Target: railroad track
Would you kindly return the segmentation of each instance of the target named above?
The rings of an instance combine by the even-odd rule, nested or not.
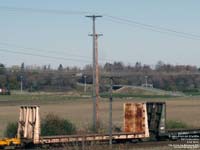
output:
[[[113,134],[113,149],[121,147],[121,149],[143,148],[163,147],[178,148],[182,147],[182,148],[186,147],[196,149],[200,149],[200,129],[179,129],[177,130],[167,130],[168,134],[173,135],[185,135],[185,138],[175,138],[177,139],[167,138],[163,140],[165,141],[145,141],[140,139],[136,140],[135,138],[130,138],[134,135],[128,134],[120,134],[122,133]],[[40,142],[41,143],[37,145],[33,145],[30,147],[26,147],[26,149],[37,149],[38,147],[42,149],[60,149],[62,150],[69,149],[69,150],[74,148],[79,149],[94,149],[98,150],[97,147],[105,147],[105,150],[109,148],[108,142],[109,144],[109,136],[104,134],[95,134],[93,135],[77,135],[55,136],[41,137]],[[193,139],[191,140],[188,135],[195,135]],[[15,147],[15,149],[22,149],[22,147]],[[13,147],[7,147],[10,149]]]
[[[150,141],[139,143],[135,143],[129,144],[133,147],[156,147],[167,146],[172,147],[178,145],[195,145],[193,144],[190,143],[190,144],[185,141],[181,141],[179,140],[177,141]],[[198,145],[198,148],[200,148],[200,143],[196,144]]]
[[[183,148],[187,148],[200,149],[200,143],[196,144],[187,143],[186,141],[182,141],[178,140],[179,141],[146,141],[134,143],[127,142],[123,143],[113,143],[112,148],[115,149],[130,149],[128,150],[134,149],[138,149],[136,148],[142,149],[140,148],[148,149],[153,148],[151,149],[158,147],[158,148],[165,147],[169,147],[169,149],[177,148],[181,149],[181,147]],[[109,144],[107,143],[96,143],[84,144],[86,145],[76,143],[72,143],[70,144],[56,145],[52,145],[48,147],[39,147],[42,149],[52,149],[67,150],[78,149],[83,150],[87,149],[88,150],[100,150],[105,149],[105,150],[109,149]]]
[[[174,130],[167,130],[168,137],[167,137],[161,141],[146,141],[138,139],[132,138],[130,137],[134,135],[128,134],[123,134],[119,133],[117,134],[113,134],[113,147],[117,147],[120,145],[125,148],[131,148],[136,147],[134,148],[162,147],[162,146],[174,148],[175,147],[177,148],[182,146],[182,148],[186,147],[193,148],[199,148],[200,150],[200,129],[180,129]],[[45,144],[53,146],[61,147],[65,146],[70,147],[76,146],[80,148],[84,147],[88,147],[95,146],[93,147],[100,146],[108,146],[109,140],[109,136],[107,135],[99,134],[96,134],[92,135],[86,135],[66,136],[54,136],[42,137],[41,141],[45,146]],[[177,135],[184,135],[184,138],[183,136],[179,138],[172,138],[170,137],[174,136],[178,137]],[[124,138],[121,137],[123,136]]]

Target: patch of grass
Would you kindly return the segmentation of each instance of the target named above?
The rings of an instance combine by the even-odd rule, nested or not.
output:
[[[88,97],[76,96],[72,96],[61,94],[55,95],[57,94],[53,95],[49,95],[41,94],[36,95],[28,94],[19,95],[17,95],[19,94],[15,95],[5,96],[7,95],[0,96],[0,101],[3,100],[3,101],[12,100],[28,100],[26,101],[31,100],[44,100],[48,101],[55,100],[74,100],[82,98],[86,98]]]
[[[188,128],[188,125],[183,122],[180,121],[170,120],[168,121],[167,121],[166,125],[167,129],[184,129]]]
[[[83,100],[84,101],[90,99],[90,97],[88,96],[72,96],[64,94],[53,94],[49,95],[45,94],[21,94],[23,95],[15,94],[17,95],[3,96],[5,95],[1,96],[0,94],[0,105],[10,105],[8,106],[15,105],[29,105],[33,104],[33,105],[50,104],[61,103],[75,101]]]
[[[183,92],[187,95],[192,96],[200,96],[200,92]]]
[[[93,127],[93,123],[89,123],[85,126],[83,130],[85,132],[81,132],[86,134],[89,133],[96,133],[103,134],[107,134],[109,129],[109,125],[104,122],[100,120],[99,123],[99,125],[97,127],[96,132]],[[122,132],[122,130],[120,126],[115,124],[113,124],[112,127],[112,131],[113,133],[117,133]]]
[[[106,128],[108,128],[104,122],[100,121],[98,122],[100,123],[98,123],[96,131],[94,130],[93,125],[92,123],[87,124],[87,126],[85,128],[86,133],[95,133],[93,132],[98,133],[106,133],[108,129]]]
[[[137,98],[171,98],[176,96],[166,95],[148,95],[134,94],[127,94],[113,93],[113,97],[116,98],[126,98],[130,97]],[[103,98],[109,98],[110,94],[108,93],[103,93],[99,95]]]
[[[194,88],[196,89],[183,90],[183,91],[186,95],[193,96],[199,96],[200,94],[200,89]]]

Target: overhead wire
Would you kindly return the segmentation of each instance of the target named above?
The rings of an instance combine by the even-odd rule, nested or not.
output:
[[[59,60],[72,61],[88,62],[87,63],[89,62],[90,63],[92,62],[87,60],[81,59],[70,58],[55,56],[50,56],[38,54],[28,53],[29,52],[14,51],[7,49],[0,48],[1,53],[2,52],[5,52],[15,54],[20,54],[24,55],[33,56],[47,58]]]
[[[103,20],[105,20],[116,23],[126,25],[131,26],[135,28],[137,28],[135,27],[139,28],[155,32],[159,33],[163,33],[168,35],[172,35],[178,37],[184,38],[192,40],[200,40],[200,36],[196,35],[197,36],[190,36],[193,34],[189,35],[191,34],[185,34],[178,31],[176,32],[172,32],[173,30],[172,31],[168,30],[160,30],[159,28],[155,28],[154,26],[154,28],[146,26],[141,26],[138,24],[136,24],[132,22],[124,21],[110,18],[106,18]]]
[[[103,14],[105,18],[105,20],[111,21],[117,23],[134,26],[134,27],[136,26],[146,30],[150,30],[150,31],[168,34],[173,35],[184,38],[195,40],[200,40],[200,35],[196,34],[179,31],[172,29],[159,26],[157,26],[140,22],[130,19],[114,16],[107,14]],[[85,15],[90,13],[91,14],[95,14],[94,12],[82,11],[61,10],[50,9],[46,9],[28,8],[20,8],[12,7],[0,6],[0,10],[17,11],[43,13],[57,14],[70,15]],[[54,59],[59,59],[66,60],[66,58],[54,56],[48,56],[36,54],[32,54],[25,52],[20,52],[20,54],[26,55],[30,55],[34,56],[43,57]],[[67,58],[67,60],[75,60],[77,61],[78,59]],[[75,57],[85,57],[83,56],[78,56],[78,55]],[[58,53],[56,52],[50,51],[53,53]],[[10,53],[11,53],[11,51],[6,51]],[[32,49],[32,50],[34,49],[30,48],[28,49]],[[17,52],[12,52],[14,53],[16,53]],[[0,51],[2,51],[1,49]],[[19,52],[18,53],[19,55]]]
[[[129,23],[141,26],[146,27],[153,29],[160,30],[168,32],[171,32],[176,34],[180,34],[185,36],[189,36],[193,37],[200,38],[200,35],[191,33],[183,32],[184,31],[179,31],[172,29],[164,27],[152,25],[150,24],[143,23],[133,20],[125,18],[123,18],[115,16],[107,15],[105,13],[104,17],[110,18],[115,20],[119,20],[120,21]]]
[[[145,23],[144,23],[130,19],[124,18],[103,13],[102,15],[105,17],[109,18],[107,19],[112,19],[113,22],[117,20],[117,21],[121,21],[121,22],[133,24],[142,27],[143,29],[150,30],[155,32],[166,33],[171,33],[181,36],[179,37],[183,37],[193,39],[200,40],[200,35],[186,32],[179,31],[169,28],[153,25]],[[0,6],[0,10],[15,11],[29,12],[40,13],[48,13],[55,14],[72,15],[78,15],[95,14],[101,14],[96,12],[82,11],[64,10],[50,9],[46,9],[30,8],[12,7],[4,6]],[[114,22],[117,23],[121,23],[119,22]]]
[[[30,56],[42,57],[52,59],[60,60],[63,59],[61,60],[75,61],[90,62],[90,61],[79,59],[69,58],[63,57],[51,56],[45,55],[35,54],[24,52],[14,51],[7,49],[1,49],[0,47],[0,52],[5,52],[17,54],[29,55]],[[127,76],[131,75],[130,76],[133,74],[127,73],[124,74],[123,72],[123,75],[118,75],[121,74],[120,72],[117,76],[125,76],[129,75]],[[44,69],[40,70],[43,71],[47,72],[49,70],[42,70]],[[76,73],[77,73],[77,71],[73,72]],[[116,73],[114,73],[115,75],[116,76]],[[34,48],[33,50],[35,50]],[[91,73],[90,71],[89,73]]]
[[[8,43],[6,42],[0,42],[0,45],[13,46],[11,47],[19,48],[27,50],[31,50],[41,52],[46,52],[56,54],[60,53],[63,54],[67,54],[69,56],[73,56],[83,58],[91,58],[91,57],[80,55],[72,54],[65,52],[60,51],[56,51],[44,49],[39,48],[38,50],[38,48],[26,47],[21,45]],[[72,51],[71,49],[70,51]]]
[[[20,45],[8,43],[6,42],[0,42],[0,45],[3,45],[10,46],[26,50],[31,50],[41,52],[46,52],[54,54],[67,54],[69,56],[82,58],[80,59],[85,59],[89,60],[87,59],[92,59],[92,57],[82,55],[72,54],[65,52],[60,51],[56,51],[44,49],[38,48],[40,49],[36,48],[26,47]],[[105,62],[107,61],[111,62],[113,62],[116,60],[107,59],[99,58],[100,63],[101,62]],[[72,51],[71,49],[70,51]]]
[[[28,12],[33,13],[31,12],[36,13],[46,13],[64,15],[81,15],[91,13],[91,12],[84,11],[80,11],[64,10],[48,9],[32,8],[28,8],[16,7],[0,6],[0,10],[15,11]]]

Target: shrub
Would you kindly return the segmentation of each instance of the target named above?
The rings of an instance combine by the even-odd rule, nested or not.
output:
[[[65,119],[63,119],[53,114],[48,114],[45,118],[41,123],[41,134],[42,136],[59,135],[63,135],[74,134],[76,131],[76,127],[69,121]],[[10,124],[9,122],[4,133],[4,136],[8,138],[16,137],[17,133],[18,123],[16,122],[11,122]]]
[[[41,135],[43,136],[60,135],[65,135],[74,134],[76,132],[76,128],[75,125],[74,125],[69,121],[65,119],[63,119],[53,114],[49,114],[44,118],[46,119],[42,120],[41,127]]]
[[[188,128],[187,124],[184,123],[180,121],[169,120],[168,122],[167,120],[166,127],[169,129],[181,129]]]
[[[4,134],[5,137],[10,138],[16,137],[17,133],[18,123],[16,122],[10,122],[12,123],[8,123],[5,131]]]

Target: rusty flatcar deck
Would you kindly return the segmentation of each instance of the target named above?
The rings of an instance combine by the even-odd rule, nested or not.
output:
[[[85,135],[72,135],[54,136],[45,136],[41,137],[39,143],[42,144],[60,143],[80,142],[90,142],[94,141],[103,142],[103,141],[105,142],[109,140],[109,134],[89,134]],[[145,137],[145,133],[113,133],[112,135],[112,139],[115,140],[125,140],[140,139]]]

